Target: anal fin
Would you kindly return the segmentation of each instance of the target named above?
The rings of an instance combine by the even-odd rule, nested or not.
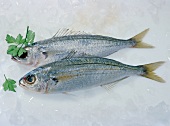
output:
[[[118,83],[116,82],[114,83],[103,85],[100,86],[102,87],[108,91],[110,91],[115,85],[116,84]]]
[[[73,94],[68,92],[62,92],[62,94],[70,96],[75,96],[73,97],[77,96]]]
[[[122,80],[126,79],[127,78],[129,77],[125,77],[121,79],[109,84],[102,85],[100,86],[104,88],[108,91],[110,91],[116,84]]]

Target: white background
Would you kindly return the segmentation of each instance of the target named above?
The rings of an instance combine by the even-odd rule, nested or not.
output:
[[[30,126],[36,126],[38,125],[45,126],[49,125],[54,126],[124,126],[170,126],[170,64],[168,58],[170,54],[170,1],[168,0],[111,0],[36,0],[0,0],[0,88],[0,125],[3,126],[21,125]],[[147,28],[150,28],[150,30],[144,39],[144,41],[156,47],[153,49],[136,49],[132,48],[128,49],[124,49],[108,57],[128,64],[135,65],[144,64],[159,61],[166,61],[166,63],[156,71],[157,74],[165,79],[167,83],[163,84],[141,77],[131,77],[118,83],[112,90],[108,91],[100,87],[88,90],[73,92],[67,95],[63,94],[46,95],[29,92],[19,87],[16,89],[17,93],[3,91],[2,86],[4,79],[3,74],[18,81],[20,77],[34,68],[32,67],[21,65],[11,61],[10,56],[6,54],[6,51],[8,46],[5,41],[6,34],[10,34],[15,36],[19,33],[24,35],[27,26],[30,26],[31,30],[35,31],[36,35],[36,40],[42,40],[53,36],[59,28],[68,28],[76,30],[85,31],[91,33],[106,35],[118,38],[126,39],[133,36]]]

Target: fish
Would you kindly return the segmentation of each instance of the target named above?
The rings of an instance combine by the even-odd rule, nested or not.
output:
[[[147,29],[140,33],[129,39],[123,40],[125,39],[117,39],[112,37],[99,35],[88,34],[84,32],[75,32],[68,29],[64,30],[59,31],[51,38],[39,41],[25,47],[23,48],[27,51],[24,53],[19,57],[12,57],[11,59],[19,63],[28,65],[37,66],[43,65],[46,64],[64,59],[68,58],[77,57],[91,57],[95,56],[100,57],[104,57],[108,56],[117,51],[124,48],[152,48],[154,47],[150,45],[143,42],[142,41],[142,40],[148,31],[150,29]]]
[[[164,63],[163,61],[142,65],[133,66],[124,64],[118,61],[117,61],[110,59],[98,57],[78,57],[74,58],[66,59],[59,61],[53,62],[39,67],[31,71],[22,77],[19,81],[19,86],[27,90],[44,94],[57,93],[67,93],[69,92],[81,90],[93,88],[99,86],[100,86],[104,87],[118,82],[128,77],[137,75],[140,76],[154,80],[158,82],[164,83],[165,81],[160,77],[154,73],[154,69],[155,70]]]

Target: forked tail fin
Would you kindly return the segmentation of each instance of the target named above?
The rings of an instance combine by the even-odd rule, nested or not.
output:
[[[161,61],[159,62],[153,63],[144,65],[143,68],[144,66],[145,74],[141,76],[143,76],[150,79],[163,83],[165,83],[165,80],[164,80],[153,72],[155,70],[159,67],[165,62]]]
[[[131,38],[133,40],[136,42],[136,45],[132,47],[137,48],[153,48],[155,47],[146,43],[142,42],[142,40],[146,34],[149,30],[149,28],[145,30]]]

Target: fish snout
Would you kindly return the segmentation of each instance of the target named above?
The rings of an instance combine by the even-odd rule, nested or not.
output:
[[[26,60],[16,57],[12,56],[11,59],[16,62],[21,64],[28,65],[32,65],[34,63],[31,61]],[[38,63],[37,62],[37,64],[38,64]]]
[[[19,86],[25,89],[29,89],[28,88],[25,84],[23,79],[25,78],[21,78],[19,81]]]
[[[18,60],[13,56],[10,58],[14,61]]]
[[[19,59],[16,57],[12,56],[11,59],[16,62],[19,63],[21,63]]]
[[[25,85],[22,77],[19,81],[19,86],[24,87],[22,86],[26,86]]]

